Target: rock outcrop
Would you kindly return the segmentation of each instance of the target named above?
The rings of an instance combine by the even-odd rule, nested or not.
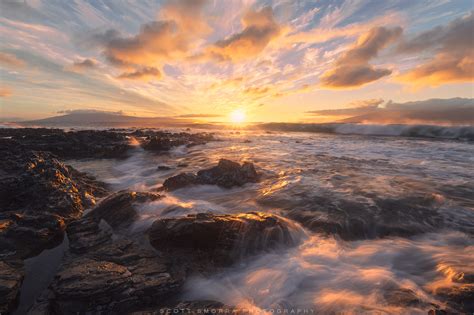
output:
[[[1,273],[5,270],[9,274],[0,274],[0,314],[10,311],[15,304],[20,286],[23,280],[23,260],[37,255],[44,250],[57,246],[63,241],[66,224],[80,217],[85,209],[93,205],[96,197],[102,196],[107,192],[103,184],[63,163],[50,153],[26,150],[22,146],[16,147],[0,146],[0,154],[4,158],[0,159],[0,265]]]
[[[79,218],[85,208],[92,206],[95,202],[95,196],[102,196],[106,194],[105,186],[93,178],[70,167],[60,162],[52,153],[16,150],[6,154],[7,160],[0,162],[1,179],[0,184],[0,208],[5,212],[9,211],[35,213],[44,212],[57,214],[66,220]]]
[[[197,174],[185,173],[181,173],[165,180],[163,184],[163,188],[168,191],[179,189],[191,185],[204,184],[213,185],[217,185],[224,188],[230,188],[236,186],[241,186],[247,183],[253,183],[258,182],[259,176],[253,164],[249,162],[245,162],[241,165],[238,163],[224,159],[219,160],[218,165],[211,168],[198,171]]]
[[[5,145],[22,147],[30,150],[50,152],[61,158],[66,159],[97,158],[122,158],[128,156],[128,151],[131,147],[126,134],[118,132],[93,130],[73,131],[66,132],[60,129],[32,128],[24,128],[20,129],[0,129],[0,137],[11,137],[8,139],[3,139]]]
[[[300,223],[314,232],[326,234],[337,235],[343,239],[348,240],[368,239],[381,237],[400,236],[405,237],[427,232],[431,232],[442,227],[444,223],[443,218],[437,210],[435,200],[416,196],[407,196],[402,199],[384,199],[377,197],[371,202],[345,199],[340,196],[333,196],[329,193],[314,195],[310,192],[290,192],[277,192],[263,195],[256,200],[259,204],[269,207],[277,207],[283,210],[284,215]]]
[[[158,194],[149,192],[120,191],[109,196],[98,204],[98,205],[85,216],[90,217],[94,217],[95,219],[100,221],[102,219],[108,223],[113,229],[125,228],[131,225],[138,216],[138,213],[135,207],[138,204],[154,201],[162,197]]]
[[[86,217],[71,224],[68,228],[68,235],[70,239],[70,253],[66,258],[50,287],[50,291],[48,295],[47,308],[61,314],[94,312],[110,313],[125,312],[143,307],[165,304],[170,295],[176,294],[184,282],[184,270],[179,266],[174,266],[168,258],[132,240],[122,237],[112,238],[112,231],[102,227],[100,222],[91,217]]]
[[[208,213],[202,213],[175,218],[166,218],[155,221],[149,231],[150,244],[159,251],[166,252],[170,256],[178,259],[183,258],[183,263],[193,270],[200,270],[229,265],[244,257],[266,250],[282,246],[290,246],[295,244],[299,241],[300,233],[299,229],[284,219],[274,215],[255,212],[233,215],[216,215]]]
[[[142,147],[146,150],[158,153],[166,152],[177,146],[185,145],[188,147],[205,144],[210,141],[214,141],[215,139],[213,135],[209,133],[196,133],[194,134],[182,132],[180,133],[171,133],[165,132],[158,131],[154,132],[150,132],[138,134],[141,136],[146,136],[146,139],[142,142]]]

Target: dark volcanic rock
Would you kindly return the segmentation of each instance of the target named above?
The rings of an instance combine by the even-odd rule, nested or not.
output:
[[[24,271],[22,267],[6,263],[7,262],[0,261],[0,313],[5,314],[12,310],[16,305],[19,292],[24,275]]]
[[[59,161],[50,153],[25,151],[21,149],[16,149],[6,152],[7,159],[0,161],[0,240],[2,257],[25,259],[40,253],[44,249],[53,247],[59,244],[62,240],[66,223],[80,217],[85,209],[94,204],[96,196],[103,196],[106,191],[102,184],[97,182],[92,178],[75,170]]]
[[[163,184],[165,190],[170,191],[185,187],[190,185],[199,184],[217,185],[221,187],[228,188],[235,186],[241,186],[247,183],[253,183],[258,182],[259,176],[255,169],[253,164],[249,162],[245,162],[241,165],[235,162],[221,158],[217,166],[207,169],[198,171],[196,175],[189,173],[182,173],[167,179]]]
[[[191,173],[181,173],[177,175],[169,178],[164,181],[163,186],[167,191],[171,191],[185,187],[190,185],[194,185],[199,183],[197,179],[197,176]]]
[[[401,199],[384,199],[375,197],[372,203],[345,199],[340,196],[332,196],[331,193],[315,195],[309,192],[293,192],[289,191],[284,193],[278,192],[261,196],[258,200],[259,204],[271,207],[277,207],[284,210],[285,215],[315,232],[327,234],[336,234],[343,239],[347,240],[366,239],[381,237],[398,236],[405,237],[436,230],[443,226],[443,218],[438,212],[434,200],[429,198],[420,198],[416,196],[407,196]]]
[[[441,299],[447,302],[448,306],[457,312],[465,314],[470,314],[474,313],[474,284],[472,283],[470,284],[464,284],[456,286],[448,287],[443,287],[436,290],[436,296]]]
[[[162,197],[159,194],[146,192],[121,191],[111,195],[102,201],[90,212],[85,216],[92,217],[99,221],[102,219],[115,229],[127,227],[139,216],[134,206],[134,204],[142,203],[156,200]]]
[[[258,181],[258,175],[253,164],[249,162],[245,162],[241,165],[235,162],[224,159],[218,161],[218,165],[209,169],[198,171],[197,176],[200,183],[205,184],[217,185],[222,187],[229,188],[235,186],[241,186],[246,183]]]
[[[76,131],[65,132],[59,129],[33,128],[22,128],[20,129],[0,129],[0,137],[11,137],[11,139],[5,140],[5,144],[11,146],[16,145],[21,146],[30,150],[41,151],[49,151],[62,158],[67,159],[94,158],[121,158],[127,156],[127,152],[131,147],[125,134],[116,132],[92,130]]]
[[[49,153],[28,151],[23,152],[9,153],[6,163],[0,162],[0,169],[3,173],[0,183],[0,208],[4,211],[26,212],[33,213],[43,212],[54,213],[66,219],[80,218],[84,209],[94,204],[95,200],[94,196],[103,196],[106,192],[104,186],[85,174],[77,171],[61,162]]]
[[[142,147],[146,150],[155,152],[159,153],[166,152],[175,147],[183,145],[190,147],[207,143],[207,142],[215,140],[213,135],[208,133],[196,133],[194,134],[182,132],[180,133],[171,133],[158,131],[154,132],[142,133],[142,137],[145,133],[148,135],[147,140],[143,142]]]
[[[0,213],[0,255],[4,258],[9,258],[13,257],[23,259],[37,255],[44,249],[55,247],[60,244],[64,236],[65,224],[63,219],[59,215],[44,213],[39,213],[38,215],[28,214],[22,214],[10,212],[8,213]]]
[[[206,268],[228,265],[243,257],[268,249],[283,245],[288,246],[299,242],[295,237],[297,228],[284,219],[273,215],[255,212],[235,215],[216,215],[205,213],[176,218],[166,218],[155,221],[149,231],[149,239],[152,246],[161,251],[167,252],[173,257],[182,257],[186,260],[195,260],[196,266],[190,266],[197,269],[201,263]]]
[[[168,258],[159,255],[154,251],[143,246],[134,241],[122,238],[113,239],[111,231],[105,230],[94,218],[88,217],[72,223],[68,226],[71,254],[66,257],[50,288],[49,301],[49,308],[60,314],[95,312],[110,313],[122,313],[149,306],[163,305],[168,299],[180,289],[184,280],[184,271],[178,266],[173,266]]]

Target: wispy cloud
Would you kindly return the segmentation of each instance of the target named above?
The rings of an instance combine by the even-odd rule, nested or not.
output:
[[[439,85],[446,82],[474,82],[474,13],[471,12],[467,15],[457,19],[444,26],[438,26],[403,42],[398,47],[398,52],[403,53],[419,53],[428,50],[435,50],[434,56],[427,61],[399,76],[399,81],[411,84],[426,85]]]
[[[392,73],[391,69],[383,68],[378,68],[371,65],[369,61],[377,56],[379,52],[389,44],[399,38],[402,32],[402,28],[398,27],[392,28],[378,27],[372,29],[366,34],[360,36],[357,42],[348,50],[343,53],[336,61],[333,68],[325,72],[321,77],[321,82],[324,87],[335,88],[357,87],[377,80]]]

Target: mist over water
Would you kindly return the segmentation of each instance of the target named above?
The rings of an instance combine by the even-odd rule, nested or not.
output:
[[[129,158],[122,160],[67,161],[76,168],[92,174],[116,190],[130,189],[140,191],[156,190],[168,177],[184,172],[193,172],[215,165],[220,158],[253,162],[262,176],[261,182],[230,189],[207,185],[190,187],[167,193],[164,198],[140,206],[140,218],[130,229],[130,233],[144,231],[156,218],[181,216],[197,212],[230,213],[257,211],[277,214],[291,220],[297,245],[268,252],[247,259],[212,276],[196,276],[187,281],[184,299],[209,299],[253,310],[268,310],[274,308],[311,308],[321,315],[335,312],[354,313],[373,313],[426,314],[433,304],[444,305],[433,293],[440,287],[456,285],[451,278],[457,272],[473,273],[474,235],[474,146],[470,142],[399,137],[370,137],[359,135],[241,131],[237,133],[223,132],[216,135],[221,140],[189,148],[178,147],[168,154],[155,155],[136,147]],[[394,303],[394,296],[403,289],[410,289],[422,303]],[[159,165],[169,166],[170,170],[158,170]]]

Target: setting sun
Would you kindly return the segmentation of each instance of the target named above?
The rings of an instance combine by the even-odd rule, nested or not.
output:
[[[241,109],[236,109],[230,113],[230,121],[234,123],[241,123],[245,121],[246,117],[246,116],[245,112]]]

